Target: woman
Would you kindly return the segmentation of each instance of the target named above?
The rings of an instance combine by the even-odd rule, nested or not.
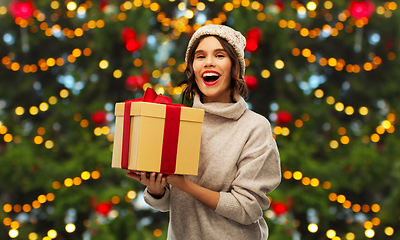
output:
[[[245,65],[244,58],[244,51],[246,40],[242,34],[226,26],[218,25],[206,25],[195,32],[188,45],[186,56],[187,70],[187,86],[184,93],[186,98],[193,98],[193,107],[205,109],[205,117],[203,121],[198,176],[190,176],[172,175],[165,178],[160,174],[152,173],[148,178],[144,172],[138,175],[128,172],[128,176],[134,178],[147,186],[144,197],[145,201],[153,208],[162,211],[170,211],[170,220],[168,232],[168,239],[184,240],[189,239],[252,239],[268,239],[268,228],[263,217],[263,211],[269,207],[270,201],[266,195],[279,185],[281,178],[279,153],[275,142],[272,136],[270,124],[264,117],[247,109],[243,97],[247,97],[247,90],[244,80]]]

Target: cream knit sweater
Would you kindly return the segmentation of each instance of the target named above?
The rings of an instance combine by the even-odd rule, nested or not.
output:
[[[145,191],[144,199],[152,208],[162,211],[170,211],[170,219],[168,233],[168,240],[223,240],[227,239],[248,240],[268,239],[268,228],[263,216],[263,211],[269,207],[270,203],[266,195],[277,187],[281,180],[280,159],[276,143],[272,135],[270,124],[266,118],[254,112],[247,109],[244,99],[240,96],[238,103],[201,103],[200,98],[196,94],[193,107],[205,110],[205,116],[202,128],[199,168],[197,176],[184,176],[188,180],[209,189],[220,192],[220,197],[216,210],[210,208],[190,195],[170,185],[161,199],[155,199]]]

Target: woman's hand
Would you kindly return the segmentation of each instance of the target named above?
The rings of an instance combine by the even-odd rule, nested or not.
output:
[[[182,189],[182,187],[185,183],[185,179],[183,175],[177,175],[173,174],[175,175],[171,175],[167,177],[167,183],[168,183],[178,188]]]
[[[154,173],[156,172],[150,173],[149,177],[146,176],[146,172],[134,173],[136,172],[129,172],[131,173],[127,173],[127,176],[132,178],[147,186],[147,192],[153,196],[155,198],[162,198],[165,192],[165,188],[167,184],[166,178],[162,176],[164,175],[161,173]]]

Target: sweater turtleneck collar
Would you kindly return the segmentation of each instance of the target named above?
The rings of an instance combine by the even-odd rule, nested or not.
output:
[[[243,98],[239,95],[237,97],[238,101],[235,103],[223,103],[219,102],[203,103],[201,102],[199,94],[195,94],[195,95],[193,103],[193,108],[204,109],[206,113],[208,113],[226,118],[230,119],[237,120],[241,117],[247,108],[247,105]]]

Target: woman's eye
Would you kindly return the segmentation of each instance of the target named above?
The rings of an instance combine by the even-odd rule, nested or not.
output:
[[[218,54],[217,56],[218,58],[222,58],[226,56],[222,54]]]
[[[206,58],[202,55],[200,55],[195,58],[199,59]]]

